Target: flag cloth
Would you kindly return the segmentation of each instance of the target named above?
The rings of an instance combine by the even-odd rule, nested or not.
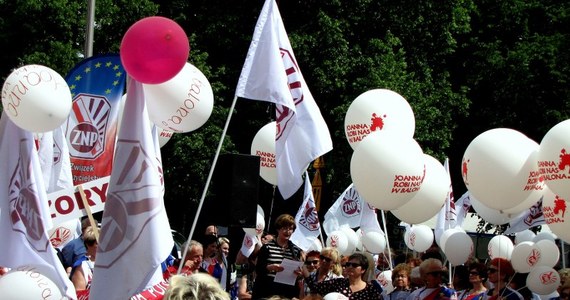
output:
[[[521,213],[518,217],[514,219],[509,222],[509,227],[504,234],[512,234],[517,233],[535,226],[541,225],[546,223],[544,216],[542,207],[543,201],[543,196],[535,204]]]
[[[44,183],[48,194],[54,192],[64,189],[73,188],[73,184],[71,168],[71,164],[68,145],[64,132],[64,128],[61,126],[52,131],[44,133],[39,137],[38,142],[39,147],[38,152],[42,171],[44,178]]]
[[[456,209],[459,208],[457,211],[457,226],[462,227],[465,219],[471,207],[471,202],[468,190],[456,201],[455,205]]]
[[[297,226],[290,239],[296,245],[304,251],[306,251],[314,244],[314,240],[318,238],[320,234],[320,224],[310,181],[307,171],[305,173],[305,178],[304,199],[296,215],[295,220]]]
[[[347,225],[352,228],[355,228],[361,226],[362,216],[364,206],[369,206],[360,196],[353,184],[350,184],[345,190],[337,199],[329,209],[325,215],[323,224],[323,228],[328,236],[329,235],[340,228],[340,225]]]
[[[119,105],[124,92],[126,74],[122,65],[119,54],[107,54],[105,55],[95,55],[80,62],[67,74],[66,79],[73,97],[72,110],[66,123],[64,132],[68,142],[71,159],[74,185],[77,185],[111,175],[117,130]]]
[[[75,290],[54,250],[49,241],[46,229],[52,227],[45,186],[43,180],[39,160],[32,133],[17,127],[3,112],[0,122],[0,227],[0,235],[2,239],[2,251],[0,251],[0,266],[15,268],[25,265],[35,265],[61,289],[61,294],[76,300]]]
[[[290,198],[302,185],[302,176],[311,161],[332,150],[332,140],[327,126],[314,99],[309,90],[299,68],[282,21],[280,13],[274,0],[266,0],[257,22],[250,47],[237,85],[236,96],[254,100],[269,101],[276,104],[276,156],[277,186],[284,199]]]
[[[448,229],[455,228],[457,225],[457,216],[454,199],[452,185],[450,183],[449,192],[444,205],[438,214],[436,225],[434,231],[435,239],[439,245],[439,240],[444,231]],[[450,176],[449,167],[449,160],[447,157],[444,164],[444,167],[449,177]]]
[[[90,295],[90,299],[95,300],[111,299],[124,300],[162,281],[160,272],[161,264],[168,256],[173,246],[173,240],[163,201],[164,186],[160,154],[156,152],[154,138],[151,134],[151,127],[146,108],[142,84],[131,79],[129,87],[115,152],[115,160],[108,188],[108,193],[102,220],[102,224]]]
[[[362,215],[360,224],[360,228],[362,232],[368,232],[372,231],[379,232],[384,232],[381,228],[379,223],[377,214],[376,209],[364,200],[363,199],[362,211]]]
[[[245,257],[249,257],[253,252],[255,249],[256,244],[258,244],[258,241],[257,236],[252,234],[246,233],[242,242],[242,245],[240,250]]]

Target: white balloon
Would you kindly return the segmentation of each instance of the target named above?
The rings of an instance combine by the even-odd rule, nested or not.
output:
[[[427,250],[433,244],[434,236],[432,231],[430,227],[426,225],[421,224],[412,226],[411,231],[409,235],[409,244],[413,247],[412,250],[419,252],[423,252]]]
[[[530,271],[527,277],[526,282],[527,287],[533,292],[542,295],[549,294],[553,292],[559,287],[560,283],[560,276],[557,271],[550,267],[544,266],[539,266]]]
[[[412,199],[391,212],[400,220],[409,224],[418,224],[429,220],[439,212],[444,204],[450,189],[451,183],[449,175],[441,163],[430,155],[424,154],[425,172],[425,177],[422,183],[419,191]],[[419,206],[423,209],[418,209]]]
[[[553,243],[555,243],[556,238],[551,232],[545,231],[541,231],[533,238],[533,242],[537,243],[538,242],[542,240],[548,240],[552,242]]]
[[[352,254],[355,250],[358,243],[359,238],[354,230],[347,226],[344,225],[340,227],[340,230],[344,233],[347,238],[348,244],[347,243],[347,248],[344,252],[344,253],[341,252],[342,255],[348,255]]]
[[[492,223],[490,224],[500,225],[508,223],[512,220],[518,216],[518,215],[507,214],[495,209],[489,207],[482,203],[476,198],[472,195],[470,196],[471,204],[473,208],[481,218],[482,218],[487,222]]]
[[[362,243],[364,250],[365,250],[373,254],[383,253],[385,249],[386,245],[386,240],[385,236],[383,232],[371,231],[366,231],[362,236]]]
[[[475,138],[469,145],[464,153],[462,167],[462,174],[464,182],[471,194],[486,206],[492,209],[501,210],[512,208],[528,200],[536,202],[540,198],[544,185],[537,164],[539,145],[518,131],[504,128],[499,128],[486,131]]]
[[[255,135],[251,145],[251,155],[255,155],[260,157],[260,175],[264,180],[273,185],[277,185],[276,155],[275,148],[276,122],[270,122],[261,128]]]
[[[327,237],[326,243],[327,247],[331,247],[335,248],[340,252],[338,253],[344,254],[346,251],[348,247],[348,239],[342,230],[338,230],[333,232]]]
[[[63,295],[57,285],[47,276],[42,273],[42,269],[29,266],[22,266],[13,269],[6,274],[0,277],[0,293],[3,299],[21,300],[36,299],[62,299]]]
[[[535,233],[530,230],[526,229],[527,230],[524,230],[515,234],[515,244],[518,244],[522,242],[529,241],[533,241],[533,239],[536,235]]]
[[[382,89],[374,89],[366,92],[358,96],[351,104],[345,116],[345,135],[351,147],[355,150],[359,144],[366,136],[372,132],[385,131],[391,131],[404,138],[412,138],[415,131],[415,120],[413,111],[408,102],[399,94],[390,90]]]
[[[320,239],[317,238],[311,239],[311,244],[307,250],[307,253],[313,250],[320,252],[320,250],[321,252],[323,247],[321,242]]]
[[[158,137],[159,145],[161,148],[170,140],[174,133],[171,131],[166,130],[161,128],[157,126]]]
[[[14,70],[7,78],[3,85],[1,95],[3,110],[10,119],[15,124],[19,127],[32,132],[48,132],[62,125],[67,119],[70,113],[72,105],[72,98],[70,89],[64,78],[54,70],[45,66],[39,65],[27,65]]]
[[[410,244],[410,235],[412,231],[412,227],[410,226],[411,227],[407,227],[404,233],[404,240],[405,244],[409,249],[413,250],[413,246],[414,245]]]
[[[472,254],[473,252],[473,242],[470,236],[466,233],[462,231],[456,231],[448,237],[445,243],[443,250],[448,260],[452,265],[457,266],[465,263]]]
[[[412,199],[419,192],[425,173],[425,168],[423,152],[417,142],[410,138],[406,138],[387,132],[379,131],[371,134],[362,142],[352,155],[350,169],[352,180],[361,197],[373,206],[379,209],[390,210],[396,209]]]
[[[358,251],[362,251],[363,249],[362,239],[363,237],[362,228],[358,228],[360,229],[356,230],[356,233],[358,237],[358,242],[356,246],[356,248]]]
[[[538,264],[540,266],[554,267],[557,264],[560,257],[560,252],[557,246],[554,241],[547,239],[539,240],[534,244],[541,250],[542,254],[539,259]]]
[[[531,241],[525,241],[527,242],[522,242],[516,245],[513,250],[511,256],[511,262],[514,270],[520,273],[528,273],[533,267],[538,266],[539,260],[545,255],[549,255],[543,251]]]
[[[538,158],[540,171],[544,176],[547,185],[553,192],[568,198],[570,197],[570,119],[561,122],[554,126],[546,133],[541,142]]]
[[[349,298],[340,293],[336,292],[332,292],[327,294],[323,297],[323,300],[348,300]]]
[[[514,246],[511,240],[507,237],[503,235],[497,235],[492,238],[489,242],[488,247],[488,254],[491,259],[498,258],[504,258],[510,260]]]
[[[552,192],[550,188],[547,186],[543,194],[543,213],[545,221],[551,231],[559,237],[562,240],[570,244],[570,219],[566,211],[570,204],[568,202],[570,199],[562,197]]]
[[[155,124],[161,128],[175,132],[189,132],[197,129],[204,125],[209,118],[212,112],[214,98],[212,89],[208,80],[201,71],[188,62],[176,76],[164,83],[156,84],[143,84],[150,120]]]
[[[448,238],[452,235],[457,232],[465,232],[462,228],[458,227],[454,227],[456,228],[451,228],[444,231],[441,236],[438,243],[437,239],[436,237],[436,242],[440,247],[442,250],[445,249],[445,245],[447,241]]]

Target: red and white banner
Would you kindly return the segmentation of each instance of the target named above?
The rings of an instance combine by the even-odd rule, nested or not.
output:
[[[17,126],[3,112],[0,122],[0,200],[0,235],[2,239],[2,251],[0,251],[0,266],[14,268],[26,265],[40,265],[43,270],[42,274],[51,279],[61,290],[62,294],[74,299],[76,298],[75,290],[48,239],[46,228],[51,228],[52,224],[47,203],[46,190],[33,135]]]
[[[102,225],[95,264],[90,296],[92,300],[126,299],[162,281],[161,263],[168,257],[174,244],[164,205],[164,184],[161,159],[157,135],[152,134],[145,101],[142,83],[132,79],[130,82],[115,151],[115,160],[110,180],[102,221]]]
[[[304,251],[306,251],[314,244],[314,240],[317,239],[320,234],[320,224],[311,185],[309,177],[307,172],[305,172],[305,179],[304,200],[297,213],[295,219],[297,226],[290,239],[296,245]]]
[[[87,214],[78,187],[73,187],[48,194],[47,196],[51,217],[55,225],[73,219],[81,218]],[[107,192],[109,185],[110,175],[96,180],[85,183],[82,186],[84,190],[85,196],[92,213],[103,211],[107,196]]]
[[[332,150],[332,140],[327,126],[299,68],[281,18],[275,0],[266,0],[257,22],[250,47],[237,85],[236,96],[254,100],[269,101],[276,104],[276,121],[277,125],[276,140],[276,164],[278,187],[284,199],[290,198],[302,185],[302,176],[310,162],[322,155]]]

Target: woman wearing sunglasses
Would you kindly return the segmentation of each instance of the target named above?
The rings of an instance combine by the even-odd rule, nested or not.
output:
[[[461,293],[458,293],[458,300],[471,300],[476,297],[487,291],[487,289],[484,284],[487,279],[487,268],[484,264],[480,263],[473,263],[469,265],[469,278],[470,288],[462,291]]]
[[[503,258],[494,258],[487,269],[488,279],[493,285],[493,287],[479,297],[474,298],[480,300],[523,300],[523,296],[513,289],[507,286],[507,284],[510,280],[511,276],[513,276],[515,272],[510,261]]]
[[[344,278],[338,278],[317,282],[314,277],[311,277],[306,267],[303,267],[303,274],[308,285],[312,293],[317,293],[323,296],[333,292],[340,293],[352,300],[363,300],[380,299],[382,291],[381,286],[372,284],[367,281],[370,273],[373,267],[369,258],[365,254],[357,252],[349,256],[348,261],[344,264],[346,277]]]
[[[318,256],[315,260],[319,262],[316,269],[312,270],[311,265],[307,265],[307,262],[311,261],[312,258],[307,255],[307,259],[305,260],[305,264],[310,274],[311,280],[318,283],[324,281],[341,277],[340,255],[337,249],[331,247],[327,247],[322,249]],[[307,282],[304,283],[305,289],[305,295],[310,294],[310,289],[307,284]]]

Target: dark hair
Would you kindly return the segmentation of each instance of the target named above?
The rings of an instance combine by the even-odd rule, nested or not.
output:
[[[369,266],[369,262],[367,257],[363,253],[359,253],[357,252],[352,254],[348,257],[348,261],[353,260],[353,259],[358,261],[359,264],[363,270],[367,270]]]
[[[483,283],[485,283],[487,279],[488,274],[487,273],[487,268],[485,264],[476,262],[474,263],[469,264],[469,271],[474,270],[474,269],[477,271],[478,275],[481,279]]]

